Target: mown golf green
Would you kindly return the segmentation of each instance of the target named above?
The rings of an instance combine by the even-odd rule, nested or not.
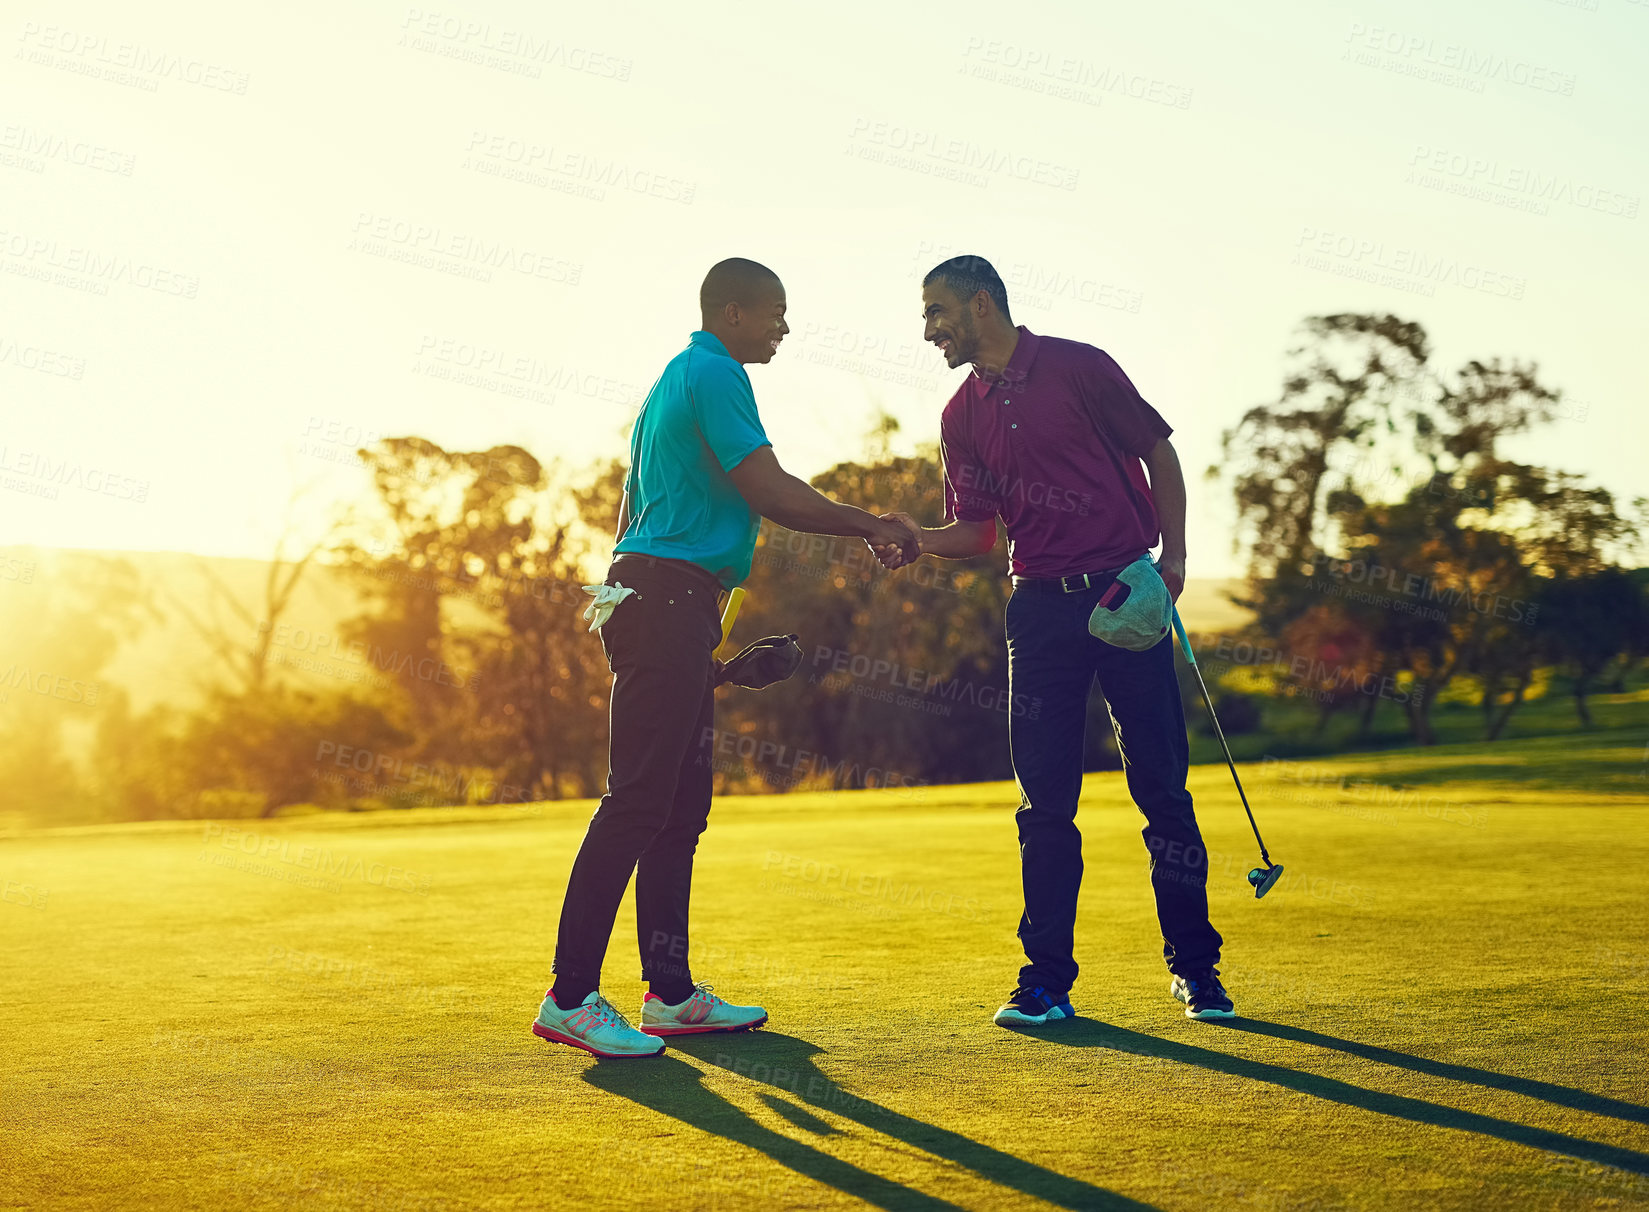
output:
[[[0,1203],[25,1208],[438,1207],[803,1208],[1584,1208],[1649,1206],[1649,824],[1642,740],[1554,738],[1245,767],[1251,797],[1284,881],[1258,903],[1243,878],[1256,853],[1223,765],[1197,767],[1191,779],[1213,864],[1212,900],[1240,1018],[1230,1027],[1187,1021],[1168,996],[1135,813],[1116,774],[1089,777],[1075,1021],[1016,1035],[989,1021],[1015,978],[1018,881],[1011,784],[720,800],[700,852],[695,895],[695,973],[734,1001],[761,1001],[773,1016],[765,1031],[676,1041],[661,1060],[606,1062],[534,1039],[527,1028],[546,986],[561,889],[591,804],[115,827],[16,835],[0,840],[0,932],[6,960]],[[632,919],[620,919],[604,989],[632,1017],[640,1008]]]

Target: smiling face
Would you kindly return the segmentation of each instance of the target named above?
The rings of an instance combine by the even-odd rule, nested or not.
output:
[[[724,326],[719,333],[730,354],[741,363],[767,364],[774,357],[782,340],[790,331],[785,319],[787,303],[783,284],[776,280],[752,292],[748,303],[728,303],[723,311]]]
[[[924,339],[936,345],[944,355],[948,367],[953,368],[976,360],[979,344],[978,322],[979,294],[964,302],[941,277],[923,288]]]

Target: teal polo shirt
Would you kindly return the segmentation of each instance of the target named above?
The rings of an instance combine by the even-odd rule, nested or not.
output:
[[[688,347],[672,359],[645,399],[632,432],[631,467],[625,484],[630,498],[630,522],[614,551],[690,561],[710,571],[729,589],[748,578],[760,521],[727,474],[758,448],[770,444],[760,420],[748,374],[714,335],[702,330],[692,333]]]

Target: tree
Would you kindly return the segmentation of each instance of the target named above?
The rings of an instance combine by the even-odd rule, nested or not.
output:
[[[1586,700],[1611,666],[1618,661],[1623,665],[1649,652],[1649,597],[1641,580],[1618,568],[1601,568],[1589,574],[1558,579],[1547,585],[1542,596],[1541,635],[1545,654],[1570,680],[1577,716],[1582,726],[1588,728],[1594,723]]]
[[[1300,366],[1287,378],[1279,403],[1253,408],[1222,440],[1241,519],[1238,541],[1249,549],[1248,601],[1266,634],[1285,635],[1292,629],[1373,637],[1368,669],[1403,681],[1402,701],[1416,741],[1432,743],[1431,711],[1439,693],[1463,672],[1482,679],[1486,735],[1496,739],[1530,688],[1543,651],[1535,625],[1542,585],[1553,578],[1595,575],[1634,533],[1608,493],[1566,473],[1509,461],[1499,453],[1500,441],[1549,420],[1561,395],[1541,381],[1533,363],[1472,360],[1446,378],[1430,370],[1427,336],[1419,325],[1384,316],[1310,317],[1304,328],[1313,345],[1292,352]]]
[[[1294,616],[1303,601],[1304,583],[1335,538],[1328,525],[1347,493],[1359,499],[1389,485],[1392,452],[1400,447],[1401,398],[1424,398],[1433,392],[1428,380],[1429,343],[1422,326],[1388,315],[1339,314],[1310,317],[1303,323],[1303,342],[1289,352],[1294,363],[1276,403],[1251,407],[1238,424],[1222,435],[1222,462],[1208,468],[1209,478],[1232,474],[1238,521],[1232,545],[1249,551],[1249,605],[1267,631]]]

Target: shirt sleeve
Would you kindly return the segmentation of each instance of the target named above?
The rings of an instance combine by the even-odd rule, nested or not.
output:
[[[701,434],[723,470],[730,472],[754,451],[770,443],[761,422],[749,380],[737,364],[728,359],[715,359],[728,364],[724,367],[712,365],[701,372],[693,385],[692,396],[695,415]]]
[[[1000,513],[1000,504],[991,490],[991,477],[975,456],[971,444],[948,413],[941,418],[940,446],[944,481],[944,516],[946,521],[976,522],[992,520]]]
[[[1083,392],[1097,409],[1097,413],[1106,430],[1123,453],[1140,457],[1148,453],[1160,439],[1167,437],[1174,431],[1155,409],[1146,402],[1115,360],[1103,351],[1094,349],[1081,370]]]

